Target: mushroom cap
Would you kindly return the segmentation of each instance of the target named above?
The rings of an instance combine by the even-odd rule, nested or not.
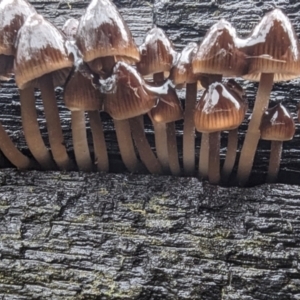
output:
[[[170,78],[174,83],[176,85],[188,83],[193,83],[197,82],[199,76],[193,73],[192,70],[192,60],[196,53],[198,48],[198,47],[197,43],[191,42],[184,48],[178,57],[177,61],[175,64],[172,68],[170,74]]]
[[[100,57],[113,56],[118,56],[118,60],[122,60],[123,58],[128,62],[134,63],[140,60],[139,52],[129,29],[116,7],[110,0],[92,0],[80,20],[76,36],[77,45],[83,56],[85,62],[90,62]]]
[[[15,55],[14,45],[16,38],[17,33],[29,15],[35,13],[35,9],[25,0],[2,0],[0,3],[0,54],[9,55]]]
[[[91,111],[100,110],[102,107],[102,100],[100,97],[100,91],[94,88],[90,80],[85,77],[79,72],[75,71],[69,78],[69,79],[65,86],[64,91],[64,101],[67,108],[72,111]]]
[[[295,125],[294,121],[292,117],[285,107],[280,103],[265,111],[262,118],[260,127],[261,135],[261,139],[265,140],[278,141],[287,141],[292,139],[295,133]]]
[[[197,52],[194,56],[192,64],[193,73],[219,74],[226,77],[239,76],[247,73],[247,62],[245,54],[238,48],[239,40],[240,40],[237,36],[236,31],[230,23],[223,19],[222,19],[211,27],[208,31],[202,42],[198,48]]]
[[[198,131],[207,133],[235,129],[242,123],[248,106],[245,97],[241,97],[239,93],[236,92],[231,83],[223,85],[222,83],[216,82],[209,86],[208,90],[206,90],[196,106],[194,117],[195,126]]]
[[[62,32],[65,34],[67,39],[70,40],[74,40],[76,35],[77,29],[79,24],[79,20],[73,18],[69,18],[64,24],[62,28]]]
[[[119,120],[127,119],[147,113],[156,104],[157,98],[156,96],[150,94],[146,89],[144,80],[138,72],[132,67],[123,62],[118,62],[115,66],[113,70],[113,75],[106,80],[113,81],[114,92],[108,93],[104,95],[104,111],[110,114],[112,118]]]
[[[172,42],[168,38],[163,30],[157,27],[153,27],[147,34],[145,38],[144,42],[139,48],[141,61],[137,63],[137,69],[143,76],[163,72],[169,72],[171,68],[176,61],[177,57],[177,53],[174,49]]]
[[[17,36],[16,45],[16,54],[14,67],[15,71],[15,79],[19,88],[22,89],[29,85],[38,86],[36,79],[46,74],[51,74],[53,78],[54,86],[64,84],[66,78],[73,64],[73,62],[69,56],[65,47],[65,38],[56,27],[44,19],[41,15],[34,14],[27,18],[27,19],[19,31]]]
[[[274,81],[290,80],[299,76],[300,74],[300,51],[299,42],[293,27],[289,19],[280,9],[277,8],[265,15],[259,23],[254,29],[251,35],[240,43],[240,46],[247,55],[249,63],[249,70],[243,77],[250,80],[259,81],[261,73],[274,73]]]
[[[156,106],[152,108],[149,114],[152,120],[158,123],[165,123],[174,122],[183,118],[183,112],[180,101],[177,96],[176,92],[173,88],[169,87],[168,92],[166,95],[160,95],[158,99],[158,102]]]

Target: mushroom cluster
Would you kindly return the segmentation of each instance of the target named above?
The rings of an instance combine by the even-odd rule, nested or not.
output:
[[[265,15],[246,39],[239,38],[235,28],[227,21],[222,19],[210,28],[200,44],[190,43],[180,52],[176,51],[172,43],[163,30],[154,26],[145,37],[143,44],[137,46],[127,25],[111,0],[92,0],[79,20],[69,19],[60,31],[37,12],[26,0],[2,0],[0,4],[0,80],[6,80],[14,74],[16,83],[19,89],[23,132],[32,158],[27,157],[16,148],[0,123],[0,149],[10,162],[20,169],[38,168],[48,170],[109,171],[109,160],[100,112],[105,111],[113,120],[122,161],[129,172],[138,173],[147,171],[153,174],[196,176],[213,184],[227,183],[232,175],[238,151],[238,129],[245,117],[248,107],[245,90],[233,78],[243,78],[260,82],[254,107],[240,155],[236,182],[243,186],[248,183],[259,138],[272,141],[270,160],[267,182],[275,182],[278,174],[283,141],[292,140],[295,130],[294,120],[282,103],[268,109],[268,102],[274,81],[289,80],[300,76],[300,45],[292,25],[286,15],[277,8]],[[64,102],[70,112],[75,163],[71,158],[65,147],[60,118],[55,96],[55,89],[58,85],[64,88]],[[51,149],[47,148],[42,138],[37,118],[34,89],[40,89],[43,103],[48,134]],[[181,161],[179,157],[175,122],[183,119],[183,156]],[[144,115],[152,121],[155,138],[155,148],[151,147],[144,130]],[[220,134],[223,130],[228,132],[228,146],[224,164],[220,164]],[[201,132],[201,141],[198,169],[196,165],[195,132]],[[177,95],[176,89],[186,88],[186,98],[183,106]],[[93,143],[93,151],[89,148],[86,125],[88,121],[90,125]],[[197,99],[198,89],[203,89],[202,96]]]

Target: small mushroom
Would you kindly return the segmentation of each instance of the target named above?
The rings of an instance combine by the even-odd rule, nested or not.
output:
[[[283,141],[287,141],[292,139],[295,133],[295,125],[294,121],[292,117],[285,107],[280,103],[265,111],[262,117],[261,123],[260,125],[261,139],[271,141],[271,150],[269,164],[267,180],[268,183],[272,183],[276,182],[277,177],[280,166],[282,147]]]

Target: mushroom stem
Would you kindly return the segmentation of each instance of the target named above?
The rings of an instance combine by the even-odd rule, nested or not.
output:
[[[34,88],[29,87],[19,91],[20,95],[21,109],[22,124],[26,141],[29,149],[34,157],[44,170],[53,170],[57,169],[57,168],[48,150],[45,145],[41,135],[39,125],[37,120],[37,116],[35,102],[34,92]]]
[[[141,159],[150,173],[155,174],[162,174],[163,170],[161,165],[158,160],[155,156],[146,138],[142,123],[140,119],[143,116],[141,116],[129,119],[130,126],[132,133],[133,138],[135,143]]]
[[[126,167],[130,172],[134,173],[138,171],[139,162],[135,152],[134,146],[131,134],[130,124],[128,119],[124,119],[126,120],[114,120],[115,129],[116,133],[121,156],[124,163]]]
[[[95,163],[97,166],[97,170],[103,172],[108,172],[109,170],[109,162],[107,150],[104,133],[99,111],[88,111],[89,120],[92,133],[94,150],[94,156]]]
[[[34,167],[34,163],[26,156],[21,153],[15,146],[8,135],[7,134],[1,123],[0,124],[0,148],[3,153],[8,160],[19,169],[25,170]]]
[[[158,123],[154,121],[153,120],[153,124],[155,136],[155,144],[157,156],[160,163],[163,169],[164,174],[166,174],[170,173],[169,162],[168,144],[166,128],[166,123]]]
[[[215,185],[219,183],[220,179],[220,160],[219,156],[220,150],[220,131],[216,132],[213,132],[209,134],[209,166],[208,175],[209,181],[210,183]]]
[[[175,122],[171,122],[166,124],[167,137],[167,141],[169,157],[169,164],[172,175],[176,176],[180,176],[181,172],[181,168],[180,168],[178,152],[176,134],[175,126]]]
[[[198,174],[199,178],[206,180],[208,176],[209,164],[209,133],[202,133],[201,137],[201,141],[199,157],[199,161]]]
[[[228,134],[227,152],[225,160],[222,171],[222,182],[227,183],[235,163],[236,158],[236,154],[238,142],[238,129],[236,128],[237,129],[230,130]]]
[[[197,82],[195,83],[186,84],[186,94],[185,107],[184,118],[183,141],[183,160],[184,174],[187,176],[191,176],[194,174],[195,166],[195,134],[194,117],[193,115],[196,103],[197,89]]]
[[[83,111],[71,111],[72,134],[74,150],[76,161],[78,168],[82,171],[89,172],[93,170],[92,160],[91,159],[87,139],[85,120],[85,112]]]
[[[271,144],[270,160],[269,161],[268,173],[266,181],[268,183],[275,183],[277,179],[278,171],[279,173],[280,164],[282,149],[282,141],[272,141]]]
[[[64,145],[64,140],[60,121],[59,117],[59,113],[55,97],[54,87],[51,75],[44,75],[40,80],[40,86],[44,108],[45,115],[47,124],[47,127],[51,149],[54,159],[58,166],[62,170],[70,170],[74,167],[72,162],[69,158],[66,149]]]
[[[240,185],[243,186],[246,184],[250,176],[251,171],[253,164],[255,153],[260,137],[260,132],[259,128],[261,121],[262,116],[268,104],[269,98],[273,83],[274,73],[262,73],[261,75],[259,87],[256,98],[250,122],[248,128],[247,134],[246,134],[239,161],[237,177]]]

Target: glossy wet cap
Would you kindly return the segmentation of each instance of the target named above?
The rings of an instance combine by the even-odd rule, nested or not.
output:
[[[109,84],[109,88],[106,95],[104,97],[104,110],[112,116],[112,118],[120,120],[135,117],[146,113],[156,105],[157,97],[148,92],[146,86],[145,82],[141,75],[132,67],[123,62],[118,62],[115,66],[111,77],[106,80]]]
[[[193,69],[193,73],[219,74],[227,77],[240,76],[247,73],[247,62],[245,54],[238,48],[238,43],[239,39],[236,34],[236,31],[230,23],[223,19],[210,28],[199,47],[198,50],[193,59],[192,65]]]
[[[72,111],[89,111],[100,110],[102,107],[102,102],[100,96],[100,91],[94,88],[90,80],[85,77],[79,72],[75,71],[69,78],[69,79],[65,86],[64,91],[64,101],[67,108]]]
[[[65,34],[67,39],[70,40],[74,40],[76,35],[77,30],[79,23],[78,19],[70,18],[64,24],[62,28],[63,33]]]
[[[233,83],[224,84],[217,82],[210,85],[197,104],[194,115],[194,120],[197,131],[202,132],[208,132],[206,133],[235,129],[242,123],[248,106],[245,97],[241,97],[240,94],[235,91],[236,87],[232,89]]]
[[[248,56],[249,66],[248,74],[243,77],[251,80],[260,81],[260,73],[274,73],[274,81],[290,80],[290,79],[298,77],[300,74],[300,49],[298,40],[293,27],[289,19],[280,9],[277,8],[265,15],[258,25],[254,29],[252,33],[241,45]]]
[[[199,76],[193,73],[192,70],[192,60],[196,53],[198,48],[197,44],[193,42],[191,42],[185,47],[179,55],[177,61],[171,70],[170,77],[170,78],[174,83],[176,85],[188,83],[196,83]]]
[[[171,68],[176,61],[177,57],[177,53],[174,49],[172,43],[166,35],[164,31],[160,28],[154,27],[147,33],[144,42],[139,48],[141,58],[139,63],[137,63],[137,69],[143,76],[162,72],[169,72]]]
[[[65,47],[65,38],[56,27],[47,21],[40,15],[35,14],[29,17],[19,31],[16,43],[15,74],[16,83],[20,89],[22,89],[29,85],[38,86],[38,82],[33,81],[46,74],[51,74],[53,78],[54,86],[64,84],[66,78],[74,62],[69,57]]]
[[[109,0],[92,0],[80,20],[76,36],[77,44],[86,62],[91,62],[99,57],[113,56],[117,57],[117,60],[124,60],[133,63],[137,62],[140,58],[138,49],[134,41],[131,33],[127,25],[119,13],[115,5]]]
[[[150,116],[153,121],[159,123],[165,123],[174,122],[183,118],[183,111],[181,105],[181,104],[176,93],[175,89],[169,87],[168,92],[166,95],[160,95],[158,99],[157,105],[150,110],[149,114]]]
[[[281,103],[265,111],[263,115],[260,127],[261,135],[261,139],[267,140],[278,141],[287,141],[292,139],[295,133],[295,125],[294,121],[292,117],[285,107]]]
[[[28,16],[35,12],[35,10],[27,1],[23,0],[1,0],[0,5],[0,54],[10,55],[14,55],[15,51],[14,50],[14,45],[18,31],[24,23]]]

